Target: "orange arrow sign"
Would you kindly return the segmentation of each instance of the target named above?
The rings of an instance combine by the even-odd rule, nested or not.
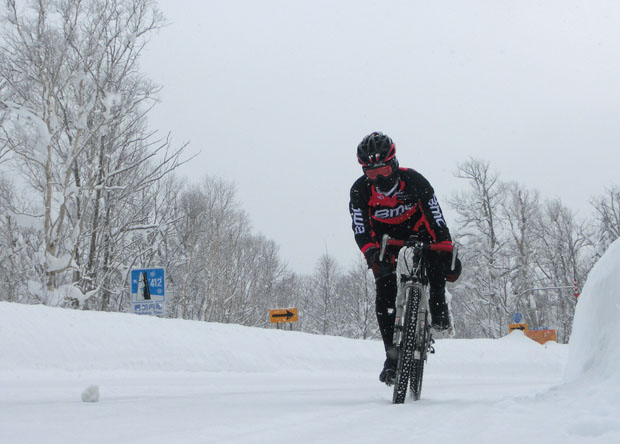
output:
[[[288,308],[286,309],[278,309],[270,310],[270,323],[291,322],[298,322],[298,308]]]

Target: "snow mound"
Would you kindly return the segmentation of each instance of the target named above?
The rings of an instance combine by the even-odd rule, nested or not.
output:
[[[560,380],[565,369],[567,350],[565,345],[548,342],[542,345],[530,339],[521,330],[516,330],[508,335],[498,339],[456,339],[438,340],[435,346],[437,353],[429,358],[426,367],[430,377],[441,376],[449,378],[455,377],[455,369],[458,369],[457,374],[477,374],[489,373],[494,379],[517,379],[532,375],[536,377],[543,377]]]
[[[94,370],[243,372],[270,372],[284,370],[327,370],[362,371],[375,368],[383,353],[382,344],[378,341],[363,341],[280,330],[246,327],[235,325],[150,317],[121,313],[95,312],[0,302],[0,371],[39,370],[55,369],[71,371]]]
[[[325,372],[342,372],[378,374],[385,356],[381,341],[357,340],[280,330],[246,327],[235,325],[138,316],[133,314],[95,312],[0,302],[0,372],[17,373],[56,370],[76,372],[104,371],[153,372],[218,372],[259,373],[300,371]],[[511,378],[526,374],[546,375],[560,379],[564,369],[567,347],[559,346],[552,350],[533,341],[518,331],[500,340],[486,339],[467,340],[439,339],[435,345],[437,352],[428,362],[428,375],[453,377],[456,368],[478,374],[483,369]]]
[[[617,386],[620,381],[620,335],[618,335],[618,327],[620,323],[620,239],[617,239],[608,249],[595,265],[589,274],[576,307],[572,333],[569,343],[569,356],[565,375],[566,381],[573,381],[579,379]]]

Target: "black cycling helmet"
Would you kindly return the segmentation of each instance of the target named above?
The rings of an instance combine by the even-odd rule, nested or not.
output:
[[[373,132],[365,137],[360,143],[357,148],[357,152],[358,162],[365,167],[369,167],[375,164],[385,164],[395,158],[395,145],[390,137],[380,132]]]
[[[398,172],[399,165],[395,155],[395,145],[390,137],[380,132],[373,132],[365,137],[358,146],[357,151],[358,162],[362,165],[366,178],[381,190],[389,190],[395,186],[399,175]]]

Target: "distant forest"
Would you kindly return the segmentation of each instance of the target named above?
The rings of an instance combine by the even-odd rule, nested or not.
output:
[[[299,307],[299,321],[294,327],[300,331],[358,338],[379,338],[374,311],[374,281],[361,255],[355,264],[339,264],[328,253],[319,258],[313,275],[298,275],[281,262],[277,243],[249,230],[249,218],[237,200],[235,183],[209,176],[198,183],[187,183],[174,176],[178,166],[187,161],[185,146],[174,147],[148,130],[148,113],[156,103],[158,88],[139,69],[138,61],[151,35],[164,21],[152,0],[40,0],[20,9],[10,0],[0,19],[0,300],[102,311],[132,311],[129,295],[129,270],[157,266],[166,268],[166,317],[266,327],[269,308]],[[620,234],[620,187],[614,186],[591,198],[591,214],[582,219],[557,199],[548,199],[519,183],[503,181],[485,160],[467,159],[457,165],[458,176],[467,186],[446,203],[459,215],[451,227],[465,268],[459,281],[448,286],[458,338],[504,336],[513,313],[522,312],[530,326],[557,328],[559,342],[568,341],[578,293],[594,263]]]

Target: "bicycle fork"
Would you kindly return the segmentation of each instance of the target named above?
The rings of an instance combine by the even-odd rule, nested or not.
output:
[[[428,353],[434,354],[435,352],[433,345],[435,342],[432,335],[429,323],[428,325],[429,315],[429,301],[428,288],[420,288],[421,298],[418,309],[416,332],[416,339],[414,355],[414,359],[422,359],[426,360]]]
[[[394,346],[400,349],[403,334],[404,326],[404,318],[403,318],[405,311],[406,295],[413,284],[409,282],[405,283],[401,283],[401,288],[398,289],[397,295],[395,303],[395,323],[393,341]]]

